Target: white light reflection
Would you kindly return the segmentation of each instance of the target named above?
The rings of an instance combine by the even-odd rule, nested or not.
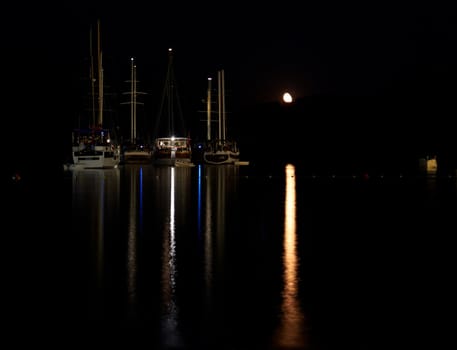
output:
[[[170,199],[170,248],[169,257],[170,275],[170,279],[171,287],[173,295],[173,299],[172,301],[174,305],[174,299],[176,280],[176,248],[175,229],[176,225],[175,224],[175,169],[173,166],[171,169],[171,176]],[[172,309],[175,310],[175,308]]]
[[[299,263],[297,254],[296,225],[296,190],[295,167],[289,164],[285,166],[286,177],[285,210],[283,258],[283,286],[280,324],[275,335],[274,341],[280,348],[304,348],[307,342],[306,335],[305,321],[298,297],[298,267]]]
[[[173,347],[179,347],[181,344],[181,338],[178,329],[178,309],[176,301],[176,253],[175,222],[175,167],[170,167],[170,197],[169,218],[168,216],[169,226],[165,225],[165,229],[168,229],[164,236],[163,255],[162,293],[164,298],[164,304],[165,308],[163,316],[163,322],[162,329],[164,333],[164,341],[166,346]]]

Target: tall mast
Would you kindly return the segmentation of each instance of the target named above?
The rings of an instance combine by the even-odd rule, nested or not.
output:
[[[133,111],[134,119],[133,117],[134,123],[134,136],[133,134],[135,144],[136,144],[137,136],[137,86],[136,81],[137,83],[136,72],[136,65],[134,65],[133,68],[133,78],[134,82],[133,87]]]
[[[171,48],[169,48],[169,57],[167,75],[167,84],[166,84],[168,99],[168,112],[169,132],[171,132],[171,134],[175,134],[174,125],[174,88],[175,88],[174,84],[173,57],[173,53]]]
[[[186,127],[183,118],[178,94],[174,75],[173,62],[173,52],[172,48],[168,48],[168,62],[167,73],[163,92],[160,106],[156,122],[154,139],[158,132],[164,132],[168,135],[175,135],[176,132],[185,132]],[[174,113],[175,103],[180,117],[181,127],[182,130],[175,129]],[[160,120],[162,116],[162,114],[166,114],[167,119],[166,122],[161,125]],[[165,124],[165,130],[161,130],[161,126],[163,127]],[[164,106],[167,109],[164,113],[163,111]]]
[[[131,90],[130,103],[130,115],[131,121],[130,123],[131,127],[130,140],[133,144],[134,140],[134,95],[133,91],[134,81],[134,60],[135,59],[131,58],[131,77],[130,81],[131,83],[131,87],[130,92]]]
[[[130,139],[132,143],[136,143],[136,121],[135,100],[135,69],[134,58],[131,58],[131,100],[130,104],[131,118],[131,132]]]
[[[130,141],[133,145],[137,143],[137,105],[143,105],[143,103],[137,101],[137,95],[142,94],[146,94],[143,92],[139,92],[137,87],[138,83],[137,76],[137,67],[135,63],[135,59],[131,56],[131,69],[130,80],[125,81],[130,83],[130,90],[122,94],[130,94],[130,102],[123,102],[120,104],[130,104]]]
[[[221,124],[222,108],[222,99],[221,92],[222,94],[221,87],[222,83],[221,74],[222,76],[220,69],[218,72],[218,137],[220,141],[222,138]]]
[[[211,82],[212,80],[210,76],[208,79],[207,102],[207,140],[210,141],[211,139]]]
[[[102,57],[101,47],[100,32],[100,20],[98,20],[97,23],[97,38],[98,70],[98,82],[99,94],[98,98],[99,104],[98,127],[103,125],[103,78]]]
[[[89,125],[95,126],[95,84],[94,67],[93,46],[93,36],[92,25],[90,28],[89,46],[90,45],[89,49],[90,59],[90,72],[91,94],[91,107],[92,115],[91,124]]]
[[[226,138],[226,117],[225,98],[225,77],[224,70],[221,70],[221,84],[222,92],[221,96],[222,100],[222,139],[225,140]]]

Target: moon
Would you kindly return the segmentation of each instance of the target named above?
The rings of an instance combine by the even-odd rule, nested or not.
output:
[[[285,92],[282,97],[283,101],[283,102],[288,103],[289,103],[293,102],[293,98],[291,94],[289,92]]]

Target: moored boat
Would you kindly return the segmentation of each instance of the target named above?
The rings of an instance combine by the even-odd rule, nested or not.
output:
[[[137,106],[144,103],[137,101],[137,96],[144,93],[137,91],[137,80],[136,65],[133,58],[131,58],[131,77],[130,82],[131,88],[128,93],[130,96],[130,101],[122,104],[130,104],[130,135],[129,142],[123,145],[122,150],[122,162],[127,164],[132,163],[150,163],[152,158],[152,151],[148,145],[141,141],[142,137],[138,138],[137,131],[137,127],[138,123],[137,118]]]
[[[186,127],[182,113],[173,68],[173,51],[169,48],[168,66],[162,100],[156,121],[155,134],[152,155],[152,163],[156,165],[164,165],[175,166],[176,162],[192,164],[192,154],[191,139],[187,135]],[[179,114],[175,116],[175,112]]]
[[[213,164],[234,164],[239,161],[240,152],[236,141],[227,138],[226,116],[225,103],[224,70],[220,70],[218,73],[218,123],[217,121],[218,129],[217,137],[213,137],[211,130],[211,79],[208,79],[208,86],[207,107],[208,111],[207,136],[207,141],[203,151],[203,159],[204,163]]]
[[[111,137],[109,128],[103,127],[103,79],[102,56],[100,48],[100,23],[98,20],[97,25],[97,61],[98,75],[96,80],[93,67],[92,40],[90,47],[91,59],[90,76],[92,96],[92,124],[87,128],[80,128],[73,130],[72,141],[72,154],[73,168],[81,169],[96,168],[116,168],[120,162],[120,147]],[[98,97],[98,116],[95,118],[96,111],[95,106],[95,98]],[[98,94],[99,95],[95,96],[95,86],[97,82]]]

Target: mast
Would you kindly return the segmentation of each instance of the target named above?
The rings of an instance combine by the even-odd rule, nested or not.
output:
[[[221,129],[222,125],[221,124],[222,108],[221,84],[222,84],[221,77],[221,72],[219,69],[218,74],[218,137],[219,141],[220,141],[222,137],[222,133]]]
[[[102,127],[103,123],[103,79],[102,56],[101,48],[100,31],[100,20],[97,20],[97,52],[98,58],[97,56],[98,70],[98,85],[99,93],[98,100],[99,104],[98,125],[96,125]]]
[[[221,78],[222,84],[221,82],[222,94],[222,139],[225,140],[226,140],[226,117],[225,98],[225,77],[224,70],[221,70]]]
[[[136,81],[137,83],[136,72],[136,65],[134,65],[133,68],[133,78],[134,82],[133,87],[133,99],[134,125],[134,141],[136,145],[137,135],[137,86]]]
[[[90,73],[91,93],[91,107],[92,115],[91,124],[88,125],[96,126],[95,125],[95,84],[94,67],[93,46],[93,36],[92,25],[90,28],[89,46],[90,45],[89,49],[90,59]]]
[[[131,85],[130,108],[130,118],[131,120],[130,125],[131,125],[130,140],[132,142],[134,142],[134,95],[133,91],[134,87],[134,60],[135,59],[131,58],[131,77],[130,81]]]
[[[166,86],[168,98],[168,115],[169,129],[169,133],[174,134],[174,91],[174,82],[173,59],[173,53],[171,48],[169,48],[169,57],[167,73],[167,82]]]
[[[120,104],[130,104],[130,141],[133,145],[137,143],[137,105],[143,105],[143,102],[138,102],[137,95],[142,94],[146,94],[143,92],[139,92],[137,87],[138,83],[137,76],[137,66],[135,63],[135,59],[132,57],[130,58],[131,64],[130,80],[126,80],[126,82],[130,83],[130,90],[122,94],[130,94],[130,102],[123,102]]]
[[[136,66],[134,63],[134,58],[131,58],[131,100],[130,104],[131,114],[131,132],[130,139],[132,143],[136,144]]]
[[[219,127],[218,133],[219,131],[219,140],[225,140],[226,138],[226,131],[225,122],[226,118],[225,111],[225,90],[224,85],[225,87],[224,75],[224,71],[223,69],[218,71],[218,113],[219,117],[218,121]]]
[[[176,134],[186,134],[186,124],[183,118],[176,82],[173,66],[173,52],[172,48],[168,48],[168,65],[166,78],[160,106],[156,122],[154,137],[154,139],[159,132],[165,132],[169,136],[176,136]],[[177,109],[176,111],[179,117],[179,125],[175,123],[175,106]],[[161,124],[160,120],[163,114],[165,114],[167,118],[166,123]],[[159,127],[166,125],[165,130],[161,130]],[[165,107],[167,111],[162,111]]]
[[[207,140],[210,141],[211,139],[211,82],[212,80],[210,76],[208,79],[207,102]]]

